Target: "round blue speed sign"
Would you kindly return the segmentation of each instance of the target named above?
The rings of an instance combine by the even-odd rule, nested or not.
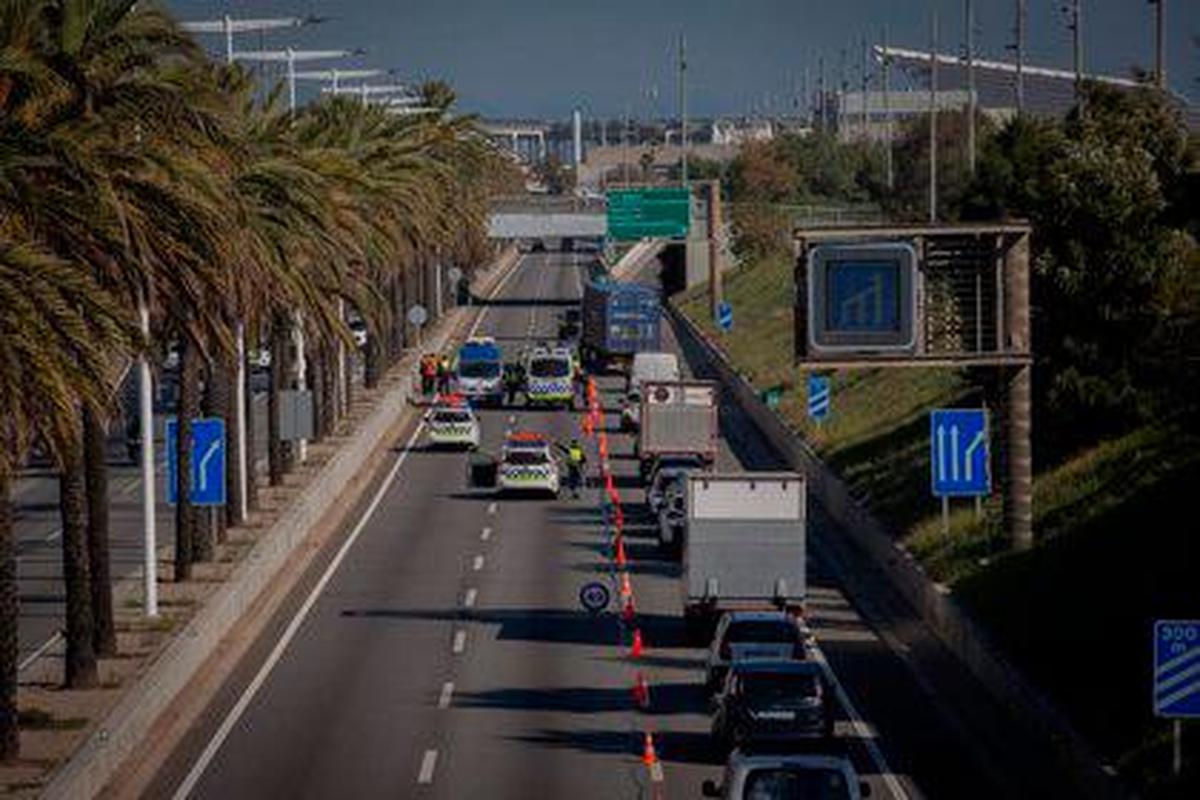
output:
[[[608,607],[611,599],[611,594],[609,590],[602,582],[590,582],[581,588],[579,594],[579,600],[584,609],[593,614],[598,614]]]

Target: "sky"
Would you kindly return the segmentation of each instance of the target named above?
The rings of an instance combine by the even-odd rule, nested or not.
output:
[[[366,55],[321,66],[370,66],[396,70],[398,80],[446,79],[457,91],[462,109],[493,118],[565,119],[577,105],[588,116],[674,117],[678,101],[677,48],[681,31],[687,42],[689,113],[694,116],[738,115],[756,111],[785,111],[802,88],[806,69],[815,88],[818,58],[823,56],[831,79],[839,70],[844,51],[853,75],[860,67],[862,37],[877,43],[885,27],[891,45],[928,49],[931,11],[939,13],[941,52],[962,52],[964,37],[964,0],[322,0],[161,0],[179,19],[317,14],[331,18],[322,24],[264,36],[266,48],[365,48]],[[1153,66],[1154,8],[1144,0],[1082,0],[1085,70],[1127,77],[1133,65]],[[1167,77],[1173,89],[1200,102],[1200,0],[1167,0]],[[1071,36],[1062,6],[1070,0],[1028,0],[1027,64],[1071,69]],[[977,52],[981,58],[1008,59],[1005,47],[1014,40],[1015,0],[975,0]],[[235,48],[258,49],[258,33],[237,39]],[[214,53],[224,52],[220,36],[202,36]],[[301,99],[315,91],[303,86]]]

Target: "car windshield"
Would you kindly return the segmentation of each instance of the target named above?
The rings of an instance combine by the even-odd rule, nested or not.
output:
[[[545,465],[549,460],[546,453],[542,450],[514,450],[506,453],[504,460],[506,464],[519,466],[532,465]]]
[[[756,769],[751,770],[746,778],[743,795],[744,800],[848,800],[851,796],[847,781],[841,770],[831,768],[795,767],[782,766]]]
[[[798,639],[798,633],[795,625],[789,622],[781,620],[744,620],[731,623],[724,640],[729,643],[795,643]]]
[[[820,696],[821,690],[817,676],[813,673],[769,672],[749,672],[741,675],[741,692],[753,706],[770,706],[778,704],[791,704],[806,699]]]
[[[469,378],[493,378],[499,376],[501,368],[500,364],[496,362],[484,361],[466,361],[460,363],[458,369],[458,373],[460,377]]]
[[[537,378],[560,377],[565,377],[570,375],[571,371],[571,365],[567,360],[559,358],[538,358],[532,360],[530,368],[530,375]]]
[[[471,415],[465,411],[439,411],[434,416],[434,421],[440,423],[468,423],[471,419]]]

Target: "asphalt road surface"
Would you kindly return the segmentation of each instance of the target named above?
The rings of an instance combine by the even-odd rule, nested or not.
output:
[[[647,653],[636,665],[628,657],[628,638],[613,615],[592,618],[580,609],[577,594],[583,582],[608,578],[608,557],[595,488],[578,500],[498,498],[465,490],[465,454],[427,450],[420,425],[401,440],[380,489],[306,576],[156,778],[151,796],[214,798],[296,797],[586,798],[697,797],[703,779],[720,777],[722,758],[710,747],[708,704],[702,685],[704,652],[684,642],[676,563],[663,558],[640,518],[630,438],[616,434],[616,414],[607,415],[614,469],[629,507],[629,564]],[[975,686],[842,543],[826,517],[812,513],[811,610],[819,645],[844,691],[836,732],[876,798],[1048,797],[1036,759],[1018,742],[992,742],[1009,734]],[[527,256],[479,321],[478,333],[493,335],[509,355],[538,338],[552,339],[563,304],[578,298],[584,256],[551,253]],[[565,411],[507,409],[483,410],[484,449],[497,450],[506,430],[531,430],[565,441],[578,433],[578,417]],[[779,469],[772,451],[735,413],[723,408],[721,469]],[[664,775],[654,784],[641,761],[644,729],[653,731]],[[650,681],[650,709],[637,711],[630,688],[639,667]],[[601,380],[608,409],[615,409],[622,382],[615,375]],[[842,591],[843,578],[852,571],[864,588],[852,606]]]

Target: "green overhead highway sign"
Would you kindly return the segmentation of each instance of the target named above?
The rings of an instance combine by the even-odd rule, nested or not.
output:
[[[682,187],[656,187],[614,190],[607,191],[607,225],[609,238],[621,241],[636,240],[647,237],[686,238],[689,229],[690,215],[689,189]]]

